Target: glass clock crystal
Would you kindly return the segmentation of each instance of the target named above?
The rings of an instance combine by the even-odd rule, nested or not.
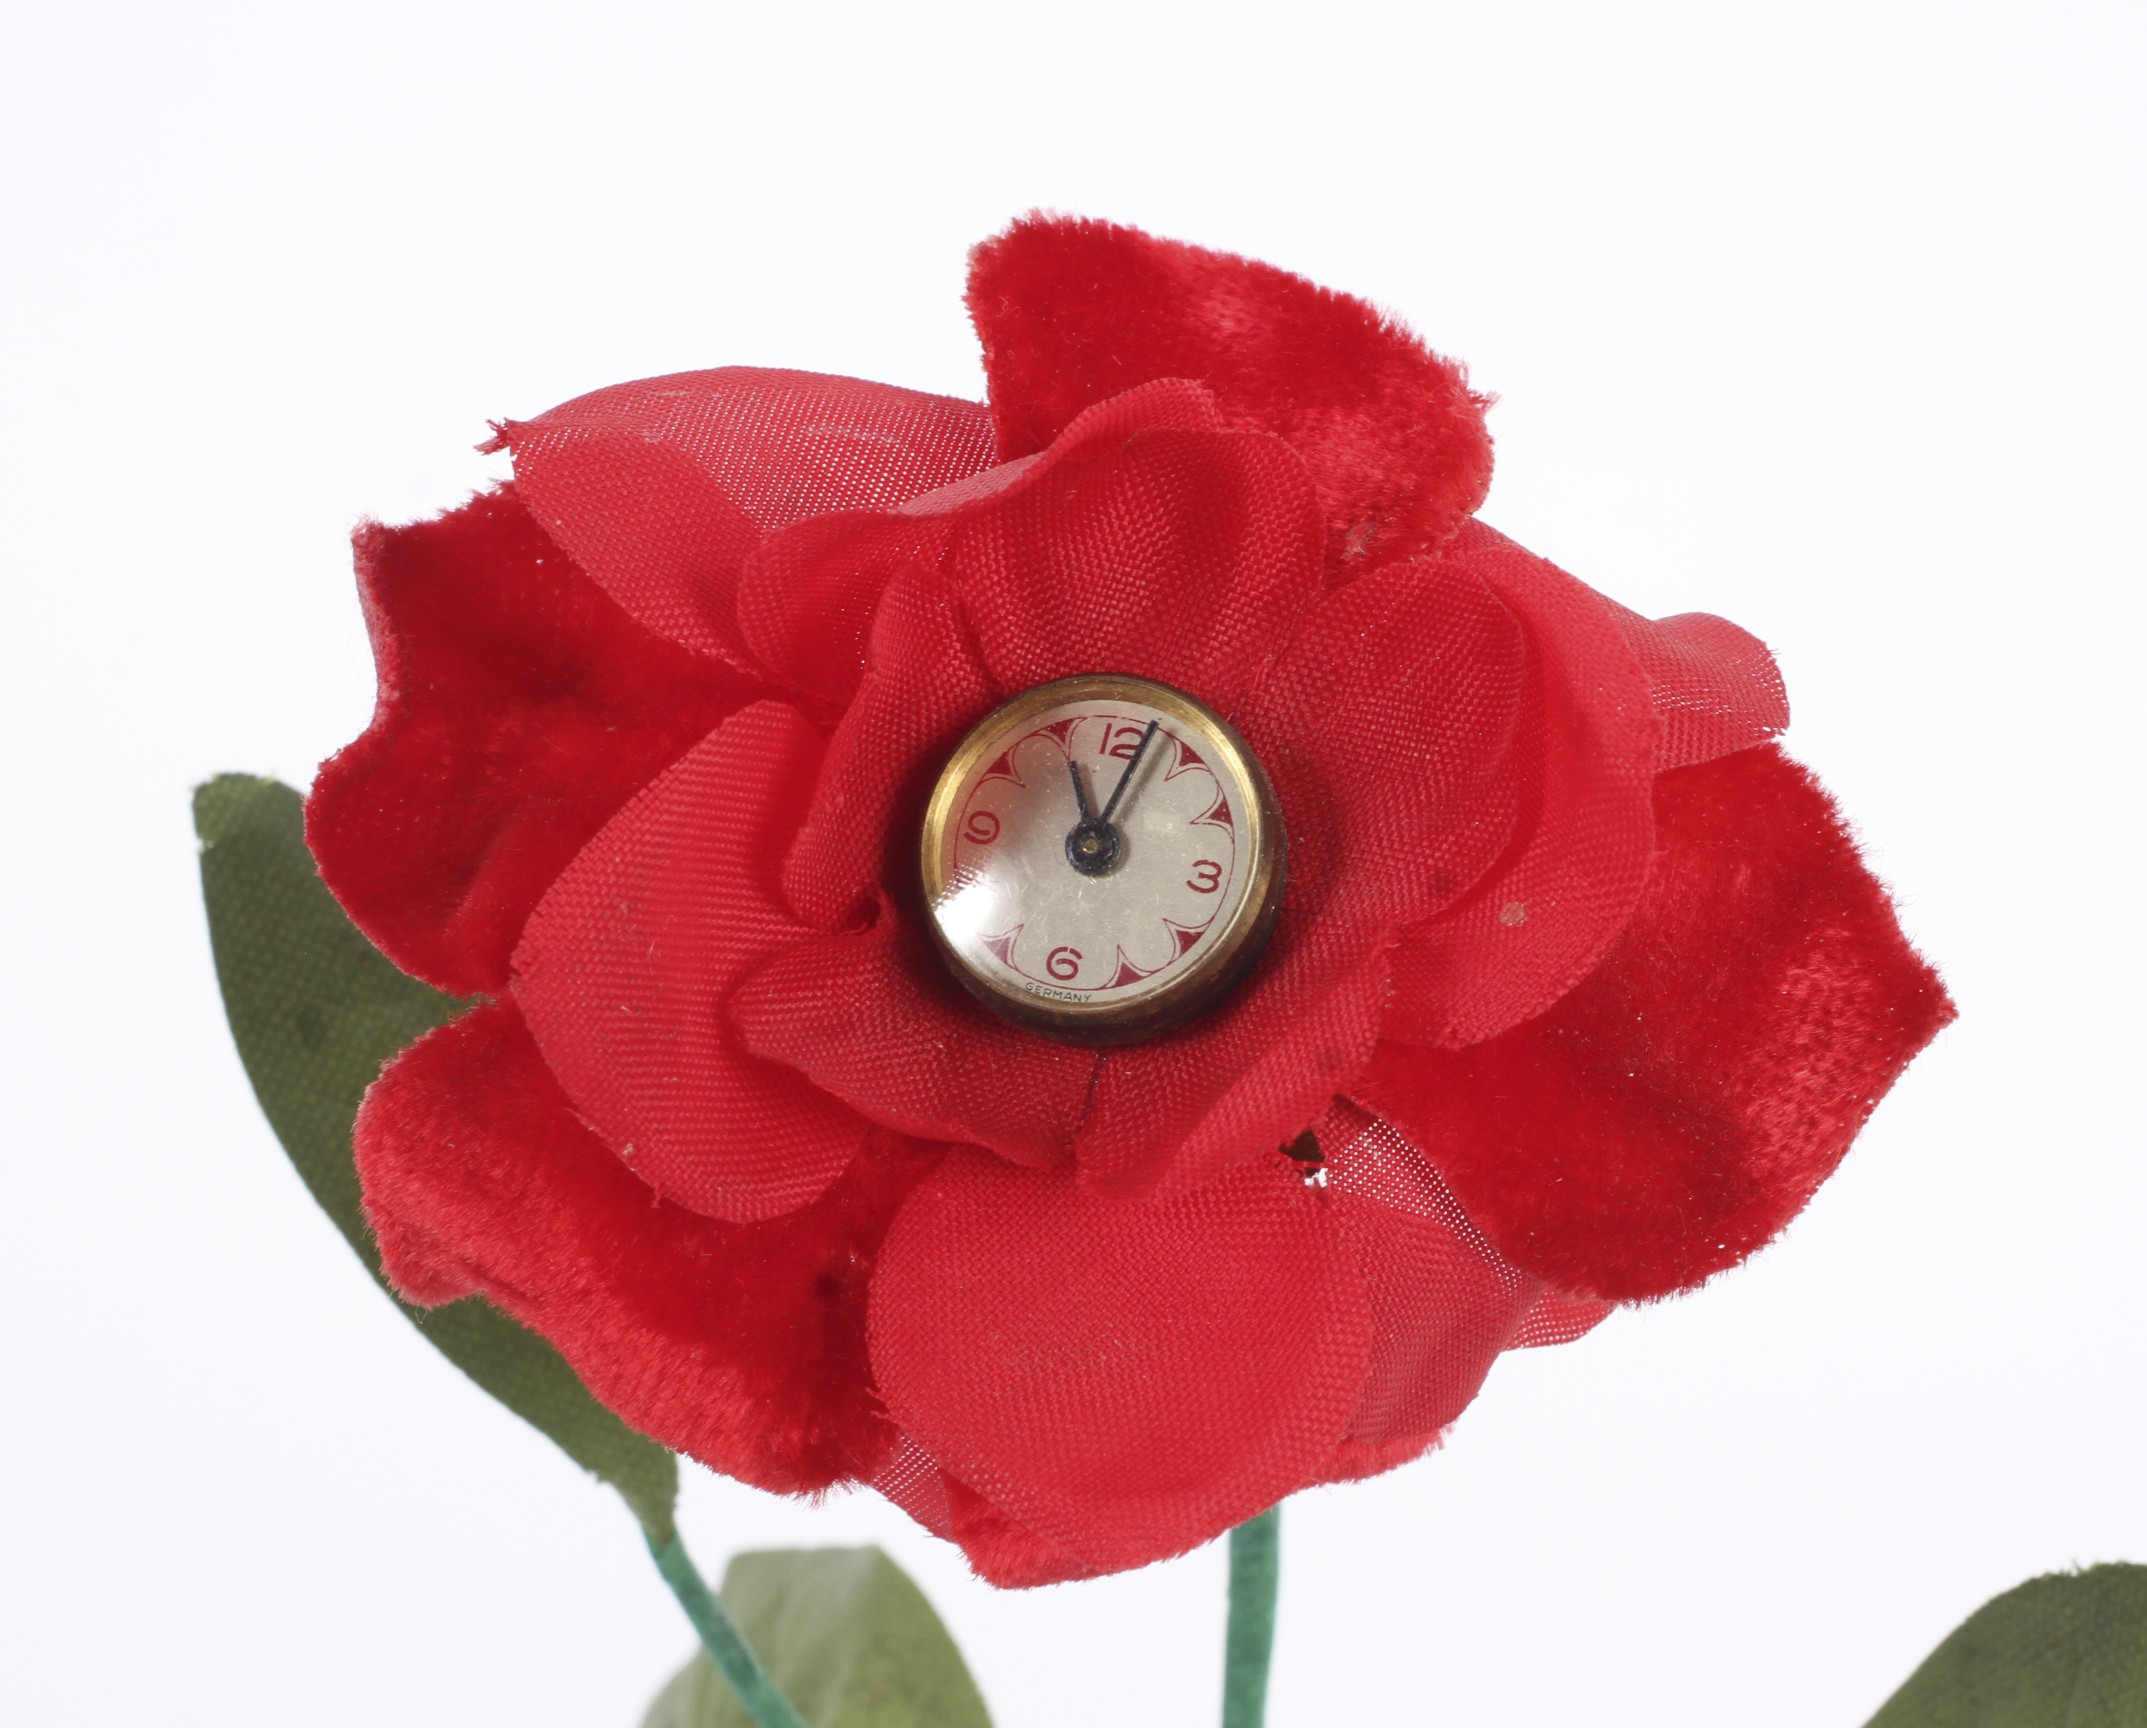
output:
[[[1081,1043],[1126,1042],[1166,1030],[1214,1003],[1255,959],[1279,909],[1286,868],[1285,832],[1268,780],[1245,743],[1221,717],[1175,688],[1138,677],[1100,674],[1059,680],[1018,695],[988,715],[951,754],[927,805],[921,841],[923,889],[933,934],[955,975],[991,1008],[1038,1031]]]

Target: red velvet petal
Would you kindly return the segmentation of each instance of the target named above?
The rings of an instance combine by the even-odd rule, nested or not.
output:
[[[726,368],[639,381],[592,392],[525,422],[504,422],[498,442],[512,449],[520,489],[539,519],[609,593],[644,623],[699,651],[750,664],[735,618],[739,567],[764,537],[798,520],[838,511],[887,509],[977,472],[993,460],[990,416],[976,404],[856,380],[794,371]]]
[[[949,1485],[935,1458],[911,1438],[904,1435],[871,1478],[869,1485],[943,1541],[954,1539]]]
[[[1025,1588],[1095,1576],[1098,1570],[1062,1551],[1011,1519],[1004,1511],[942,1471],[935,1458],[912,1438],[905,1435],[869,1484],[934,1534],[959,1543],[977,1575],[1000,1588]]]
[[[1003,457],[1042,449],[1084,408],[1131,387],[1162,376],[1197,379],[1212,389],[1233,424],[1281,434],[1305,458],[1317,483],[1335,555],[1344,566],[1405,556],[1441,545],[1483,498],[1492,466],[1483,399],[1470,391],[1460,366],[1440,358],[1375,308],[1264,264],[1094,221],[1032,216],[975,250],[967,299],[981,339]]]
[[[1504,1350],[1571,1342],[1599,1324],[1615,1305],[1559,1293],[1507,1262],[1466,1216],[1447,1184],[1423,1153],[1389,1124],[1340,1100],[1315,1129],[1344,1242],[1359,1265],[1371,1304],[1372,1346],[1366,1385],[1350,1432],[1318,1479],[1335,1482],[1365,1479],[1412,1461],[1438,1443],[1478,1391],[1494,1359]]]
[[[902,569],[937,566],[955,523],[1042,481],[1062,461],[1106,454],[1142,431],[1223,431],[1221,416],[1208,392],[1185,380],[1162,380],[1113,398],[1085,412],[1044,454],[1006,463],[910,500],[894,511],[832,515],[799,524],[774,538],[749,561],[739,581],[738,612],[746,642],[761,663],[805,699],[816,715],[838,717],[862,675],[868,636],[882,592]]]
[[[812,788],[822,749],[816,733],[796,710],[770,701],[737,713],[617,815],[562,875],[532,916],[514,960],[514,987],[538,1044],[578,1112],[663,1197],[712,1216],[744,1221],[773,1217],[811,1202],[839,1175],[865,1137],[866,1123],[791,1070],[754,1056],[742,1046],[727,1014],[728,995],[754,967],[807,934],[784,907],[773,878]]]
[[[1651,621],[1612,603],[1612,612],[1649,685],[1658,727],[1657,770],[1690,765],[1765,743],[1787,727],[1790,717],[1785,687],[1771,653],[1758,639],[1726,619],[1694,612]]]
[[[1437,1436],[1472,1402],[1494,1361],[1535,1306],[1544,1286],[1503,1259],[1474,1226],[1424,1153],[1384,1122],[1342,1103],[1318,1127],[1328,1188],[1343,1241],[1365,1282],[1372,1317],[1370,1370],[1347,1438],[1360,1445],[1379,1446]]]
[[[717,479],[675,446],[645,440],[631,432],[596,428],[542,429],[542,421],[511,428],[518,487],[550,534],[576,558],[615,600],[646,626],[699,653],[752,669],[735,622],[738,570],[763,538],[758,526]]]
[[[634,792],[758,690],[641,628],[591,584],[537,527],[509,487],[434,520],[396,529],[367,524],[354,537],[359,579],[379,673],[379,699],[369,730],[322,766],[307,806],[307,838],[327,884],[365,933],[404,970],[459,995],[502,989],[513,945],[538,898],[580,847]]]
[[[1520,801],[1517,747],[1527,681],[1528,647],[1518,621],[1477,574],[1452,559],[1402,561],[1362,576],[1324,598],[1282,658],[1245,718],[1244,731],[1275,784],[1291,832],[1291,899],[1325,916],[1387,930],[1429,917],[1470,888],[1508,845]]]
[[[1338,1446],[1335,1455],[1308,1486],[1358,1481],[1382,1474],[1416,1460],[1435,1447],[1445,1437],[1443,1433],[1409,1436],[1398,1440],[1374,1444],[1345,1440]]]
[[[1547,1009],[1591,971],[1632,913],[1647,875],[1654,840],[1650,800],[1657,735],[1648,686],[1608,602],[1580,582],[1474,521],[1459,536],[1446,556],[1486,583],[1518,620],[1528,642],[1529,676],[1518,735],[1521,808],[1508,852],[1461,903],[1407,932],[1395,953],[1389,1038],[1455,1047],[1481,1041]]]
[[[1125,1196],[1196,1188],[1230,1165],[1271,1153],[1317,1117],[1369,1060],[1378,1037],[1386,990],[1387,944],[1376,931],[1326,921],[1285,910],[1266,955],[1231,999],[1183,1029],[1145,1043],[1107,1050],[1098,1071],[1093,1101],[1076,1141],[1082,1183],[1101,1192]]]
[[[766,962],[739,988],[731,1012],[748,1050],[789,1065],[875,1122],[929,1139],[975,1142],[1019,1163],[1045,1168],[1068,1161],[1098,1059],[1094,1052],[1047,1040],[1009,1025],[967,997],[923,939],[888,906],[872,931],[823,937],[795,946]]]
[[[434,1032],[403,1052],[368,1094],[356,1125],[357,1164],[389,1277],[416,1300],[433,1302],[476,1291],[555,1344],[596,1396],[634,1427],[718,1470],[771,1490],[799,1493],[874,1474],[896,1440],[868,1385],[864,1322],[867,1285],[888,1219],[936,1155],[917,1144],[878,1138],[813,1206],[766,1224],[723,1224],[657,1200],[574,1115],[510,1001],[499,1001]]]
[[[1903,940],[1884,892],[1864,869],[1831,804],[1810,775],[1769,746],[1663,774],[1655,794],[1661,846],[1641,907],[1603,965],[1550,1014],[1458,1054],[1383,1045],[1359,1095],[1430,1152],[1473,1219],[1510,1259],[1563,1290],[1611,1300],[1644,1299],[1694,1284],[1754,1252],[1800,1210],[1905,1064],[1954,1014],[1939,981]]]
[[[883,593],[903,570],[936,568],[943,554],[949,525],[935,514],[846,513],[807,520],[770,539],[746,565],[739,579],[738,608],[746,645],[815,717],[829,723],[838,720],[857,689]]]
[[[957,1150],[913,1194],[884,1242],[871,1298],[870,1331],[874,1376],[893,1418],[962,1481],[1043,1540],[1101,1571],[1136,1566],[1193,1547],[1274,1503],[1327,1462],[1346,1428],[1363,1382],[1367,1325],[1362,1287],[1338,1239],[1327,1202],[1281,1157],[1241,1166],[1207,1187],[1161,1201],[1123,1202],[1082,1190],[1067,1173],[1023,1170],[981,1153]]]

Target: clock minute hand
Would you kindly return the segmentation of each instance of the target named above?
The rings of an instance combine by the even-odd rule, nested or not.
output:
[[[1159,726],[1159,720],[1151,719],[1135,751],[1130,758],[1098,820],[1105,825],[1109,824]]]

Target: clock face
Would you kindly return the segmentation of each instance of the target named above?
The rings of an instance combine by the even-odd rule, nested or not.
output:
[[[930,799],[922,839],[923,890],[939,946],[959,979],[990,1006],[1037,1030],[1082,1042],[1121,1042],[1152,1035],[1211,1005],[1256,956],[1280,903],[1286,849],[1280,816],[1260,765],[1226,721],[1165,684],[1125,676],[1098,675],[1057,681],[1015,697],[988,716],[952,754]]]

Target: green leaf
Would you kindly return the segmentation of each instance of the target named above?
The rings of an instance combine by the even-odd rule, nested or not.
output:
[[[1868,1728],[2138,1728],[2147,1722],[2147,1566],[2105,1563],[2077,1572],[2038,1577],[1990,1601],[1947,1638],[1873,1718]]]
[[[212,948],[230,1026],[254,1091],[274,1131],[309,1190],[377,1280],[387,1288],[361,1207],[351,1129],[360,1100],[387,1060],[420,1035],[470,1006],[402,974],[353,926],[321,882],[303,839],[301,797],[273,780],[225,774],[196,789],[194,809]],[[668,1451],[631,1429],[595,1400],[553,1347],[480,1299],[470,1298],[430,1310],[396,1304],[429,1341],[479,1385],[621,1493],[654,1542],[672,1538],[678,1467]]]
[[[748,1552],[733,1557],[718,1595],[768,1671],[811,1728],[990,1728],[985,1705],[949,1633],[916,1584],[878,1547]],[[649,1709],[642,1728],[753,1728],[753,1720],[702,1651],[671,1680]]]

